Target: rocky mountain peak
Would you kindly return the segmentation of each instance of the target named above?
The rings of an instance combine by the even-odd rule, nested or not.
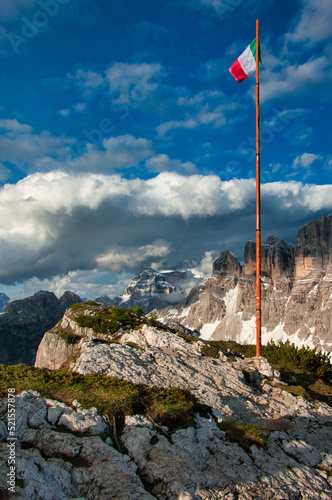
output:
[[[295,252],[296,270],[296,275],[302,277],[306,276],[313,271],[321,271],[326,268],[332,261],[331,257],[332,253],[332,215],[321,215],[318,220],[314,219],[310,221],[307,225],[300,228],[296,240]]]
[[[6,294],[2,293],[0,293],[0,313],[3,312],[4,309],[7,304],[9,303],[10,299]]]
[[[144,274],[151,275],[155,275],[158,273],[154,269],[149,266],[145,265],[141,265],[139,271],[139,276],[143,275]]]
[[[331,294],[332,272],[332,215],[323,215],[317,220],[313,220],[299,230],[295,248],[279,238],[271,235],[261,247],[262,263],[262,340],[266,343],[272,339],[276,342],[289,340],[299,346],[309,346],[328,352],[332,352],[332,298]],[[240,273],[240,266],[230,253],[223,252],[213,265],[213,275],[203,285],[193,288],[186,299],[177,305],[158,312],[158,318],[166,324],[175,321],[192,330],[197,330],[203,339],[226,340],[234,340],[240,343],[255,343],[256,286],[255,282],[256,262],[256,246],[254,242],[248,242],[245,247],[244,256],[244,273]]]
[[[265,244],[261,246],[261,267],[262,275],[265,275],[269,277],[274,281],[279,277],[284,275],[293,276],[295,264],[294,259],[294,248],[275,236],[270,236],[267,240]],[[245,270],[245,274],[255,274],[256,270],[256,242],[248,241],[245,246],[244,258]]]
[[[177,271],[159,272],[148,266],[144,265],[140,267],[138,276],[131,280],[128,286],[125,290],[122,296],[114,298],[113,303],[121,307],[134,307],[137,305],[141,307],[146,314],[154,309],[160,309],[166,307],[171,303],[179,303],[184,297],[183,292],[175,286],[176,283],[186,278],[186,273],[182,273]]]
[[[225,251],[220,254],[219,258],[216,259],[213,264],[212,274],[225,275],[232,275],[238,277],[242,274],[242,267],[237,259],[232,255],[230,251]]]

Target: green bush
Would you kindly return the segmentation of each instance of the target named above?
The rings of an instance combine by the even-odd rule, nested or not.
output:
[[[285,342],[281,342],[277,345],[272,341],[265,346],[262,347],[262,353],[271,363],[276,365],[281,369],[301,369],[305,371],[327,380],[332,379],[332,365],[329,356],[308,347],[304,347],[298,348],[288,340]]]
[[[134,310],[133,308],[133,313],[139,317],[143,316],[144,314],[144,312],[142,308],[138,306],[135,306]]]
[[[74,334],[68,331],[64,330],[59,332],[58,336],[64,340],[67,345],[72,345],[79,342],[80,341],[82,337]]]
[[[201,348],[201,353],[202,355],[207,357],[218,358],[219,356],[219,351],[216,347],[209,345],[204,345],[202,349]]]
[[[94,332],[98,333],[107,334],[113,334],[118,331],[120,327],[119,322],[108,314],[103,313],[99,312],[94,316],[90,316],[82,314],[75,317],[75,320],[80,327],[85,328],[83,327],[91,328]]]
[[[153,327],[157,327],[159,324],[158,320],[157,319],[157,314],[154,312],[152,312],[148,317],[148,325]]]
[[[139,413],[148,415],[160,425],[168,425],[173,429],[194,425],[195,413],[200,412],[206,415],[207,407],[199,403],[197,398],[188,391],[180,388],[164,388],[152,387],[141,384],[137,384],[104,375],[92,374],[83,375],[65,370],[51,370],[32,367],[21,364],[10,366],[0,365],[0,398],[6,398],[9,388],[15,387],[16,394],[24,390],[31,389],[40,392],[42,396],[62,401],[70,405],[74,399],[78,400],[84,408],[97,407],[99,414],[105,414],[109,417],[120,417],[126,415]]]

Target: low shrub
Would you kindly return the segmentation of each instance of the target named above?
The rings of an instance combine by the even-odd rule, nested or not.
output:
[[[141,384],[137,384],[104,375],[92,374],[83,375],[61,369],[57,370],[50,370],[21,365],[8,366],[0,365],[0,398],[7,397],[8,389],[14,387],[17,394],[24,390],[31,389],[38,391],[44,397],[55,399],[70,405],[74,399],[78,400],[84,408],[96,407],[99,413],[121,418],[125,415],[138,413],[148,415],[160,425],[168,425],[173,429],[194,425],[195,413],[200,412],[206,415],[207,407],[199,403],[198,399],[186,390],[178,388],[164,388],[152,387]]]
[[[64,340],[67,345],[73,345],[77,343],[81,340],[82,336],[80,336],[76,335],[71,332],[65,330],[58,332],[58,336]]]
[[[272,341],[265,346],[262,347],[262,353],[272,364],[276,365],[278,369],[287,369],[298,370],[299,368],[316,376],[330,381],[332,377],[332,365],[329,356],[308,347],[304,347],[298,348],[288,340],[287,341],[276,344]]]

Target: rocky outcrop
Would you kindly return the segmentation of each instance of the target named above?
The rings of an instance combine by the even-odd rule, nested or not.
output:
[[[331,412],[324,407],[314,410],[312,405],[302,401],[296,405],[301,414],[291,417],[295,398],[289,399],[290,411],[276,422],[272,420],[264,449],[253,444],[248,451],[225,439],[225,433],[219,429],[217,421],[222,421],[222,416],[215,412],[215,416],[203,417],[197,414],[195,428],[181,429],[170,435],[141,415],[127,416],[120,440],[125,451],[119,452],[109,436],[105,442],[96,434],[107,426],[94,408],[87,410],[77,410],[57,401],[41,398],[37,392],[27,391],[16,397],[18,416],[21,420],[16,445],[17,481],[15,494],[3,498],[14,498],[34,500],[43,500],[52,498],[98,500],[124,499],[129,500],[172,499],[205,500],[239,498],[262,500],[268,499],[291,500],[296,498],[326,500],[331,498],[332,488],[330,473],[332,466],[331,444],[328,438],[331,422]],[[0,493],[6,495],[8,451],[5,434],[0,441]],[[0,407],[0,421],[4,426],[6,400]],[[273,389],[265,397],[274,398]],[[68,428],[65,434],[60,428],[64,425]],[[70,427],[68,421],[74,422]]]
[[[67,307],[70,305],[80,301],[80,297],[72,292],[65,292],[59,300],[52,292],[41,291],[25,299],[11,302],[5,307],[5,311],[0,317],[0,342],[1,346],[0,355],[0,364],[4,364],[8,365],[12,364],[23,363],[30,365],[34,364],[38,347],[41,340],[45,332],[51,328],[62,318]]]
[[[3,435],[0,444],[0,498],[13,498],[34,500],[59,499],[89,499],[102,500],[126,498],[149,500],[153,498],[144,488],[141,480],[137,473],[137,467],[128,456],[120,453],[112,446],[112,439],[105,442],[98,436],[109,427],[94,407],[86,410],[80,408],[74,409],[58,401],[41,398],[39,394],[33,391],[26,391],[16,397],[16,413],[19,424],[16,428],[15,456],[17,485],[14,493],[8,495],[7,483],[8,479],[8,444],[4,441],[7,436]],[[5,427],[6,400],[0,406],[0,421]],[[59,431],[64,428],[68,429],[66,433]]]
[[[238,278],[242,275],[242,267],[237,259],[228,251],[227,251],[220,254],[219,258],[216,259],[213,264],[212,275],[232,276]]]
[[[121,297],[115,297],[113,301],[114,304],[125,308],[138,306],[142,308],[145,313],[147,313],[154,309],[160,309],[166,307],[171,303],[179,303],[184,297],[183,290],[173,285],[186,278],[186,273],[177,271],[171,272],[160,273],[147,266],[142,266],[137,277],[131,281]],[[106,305],[104,301],[101,302]]]
[[[271,235],[267,240],[265,244],[261,246],[261,270],[262,276],[268,276],[274,281],[282,276],[286,276],[292,278],[294,274],[295,263],[294,258],[294,247],[287,244],[282,240]],[[256,243],[252,242],[248,242],[245,247],[244,258],[244,273],[250,275],[255,274],[256,270]]]
[[[312,403],[283,390],[278,375],[264,358],[232,359],[222,352],[215,358],[207,357],[204,350],[205,344],[199,340],[189,342],[173,333],[146,325],[123,332],[116,343],[102,343],[97,335],[71,324],[72,331],[83,336],[77,345],[78,355],[70,369],[81,374],[97,373],[137,383],[160,387],[180,387],[191,391],[201,402],[210,407],[208,414],[196,416],[196,426],[172,432],[141,415],[127,416],[118,440],[122,444],[120,452],[110,438],[105,442],[95,435],[103,424],[95,409],[77,410],[51,400],[45,400],[36,394],[24,393],[18,403],[20,417],[18,454],[20,463],[18,473],[21,498],[73,498],[74,494],[87,499],[154,498],[161,499],[227,499],[231,498],[292,500],[296,498],[326,500],[332,497],[332,444],[329,438],[332,424],[332,408],[324,404]],[[264,431],[266,444],[262,447],[253,444],[248,448],[229,442],[218,424],[225,420],[252,424]],[[7,466],[4,459],[0,468],[0,477],[6,478]],[[60,423],[69,430],[82,433],[74,435],[61,432]],[[4,421],[6,402],[0,410],[0,420]],[[85,305],[87,314],[92,314],[91,306]],[[2,445],[0,453],[5,454],[8,450]]]
[[[295,248],[280,239],[270,236],[261,249],[262,308],[263,344],[272,339],[276,341],[288,339],[298,345],[305,345],[329,352],[332,351],[332,298],[331,294],[332,272],[332,216],[323,215],[299,230]],[[198,330],[203,338],[212,338],[216,340],[234,340],[240,343],[255,343],[255,320],[256,298],[255,282],[256,264],[255,259],[256,251],[254,242],[248,242],[245,247],[244,258],[244,270],[229,252],[223,252],[213,265],[213,274],[204,284],[192,290],[186,300],[175,306],[157,312],[158,317],[162,322],[177,321],[185,327]]]

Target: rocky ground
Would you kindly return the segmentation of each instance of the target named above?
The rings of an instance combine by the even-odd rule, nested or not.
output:
[[[5,486],[8,471],[6,433],[6,419],[7,401],[3,400],[0,407],[1,461],[0,470],[1,498],[81,500],[114,499],[120,500],[156,498],[162,500],[236,499],[319,500],[332,499],[332,408],[324,403],[313,403],[284,391],[278,375],[264,358],[234,359],[222,352],[217,359],[206,356],[205,344],[200,341],[191,343],[175,334],[145,324],[136,329],[123,332],[116,343],[101,342],[91,331],[80,329],[76,323],[75,334],[83,336],[71,351],[70,370],[81,374],[98,373],[152,386],[167,387],[179,387],[190,390],[203,403],[210,407],[209,413],[204,415],[196,414],[195,425],[187,428],[169,429],[142,415],[126,416],[123,426],[114,433],[114,425],[94,408],[83,409],[76,400],[71,406],[52,400],[43,398],[33,391],[25,391],[16,398],[17,426],[17,482],[15,495],[9,496]],[[264,438],[261,443],[246,445],[239,440],[231,443],[222,426],[226,421],[248,423],[262,430]],[[39,366],[46,362],[47,352],[44,345],[43,357],[39,357]],[[57,344],[63,356],[63,339],[57,338]],[[44,339],[58,335],[53,331]],[[75,324],[71,315],[71,326],[67,323],[67,329]]]

